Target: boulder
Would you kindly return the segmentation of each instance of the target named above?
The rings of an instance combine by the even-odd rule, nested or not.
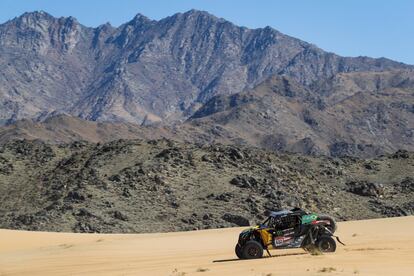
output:
[[[409,158],[409,154],[408,151],[404,150],[399,150],[393,154],[392,157],[392,158],[397,159],[405,159]]]
[[[230,148],[228,151],[228,156],[234,161],[244,159],[244,157],[243,153],[239,150],[235,148]]]
[[[258,186],[258,181],[253,177],[245,175],[240,175],[238,176],[237,176],[230,181],[230,184],[234,185],[241,188],[253,188]]]
[[[85,196],[80,193],[81,192],[75,191],[70,191],[66,197],[65,199],[73,202],[78,202],[83,201],[85,200]]]
[[[407,192],[405,193],[414,192],[414,178],[412,177],[406,177],[400,182],[399,186],[402,192]]]
[[[222,219],[228,222],[235,224],[239,226],[249,226],[250,224],[249,220],[246,218],[242,216],[238,215],[230,214],[231,213],[227,213],[222,216]]]
[[[128,221],[128,217],[119,211],[114,211],[113,215],[115,219],[116,219],[124,221]]]
[[[383,185],[375,183],[373,183],[365,181],[352,181],[347,183],[348,188],[347,190],[352,193],[362,196],[368,196],[379,197],[384,195],[384,189]]]
[[[232,193],[227,192],[216,196],[215,199],[219,201],[229,202],[234,196]]]

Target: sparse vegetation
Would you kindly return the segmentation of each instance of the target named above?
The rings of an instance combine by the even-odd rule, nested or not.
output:
[[[323,273],[328,273],[335,272],[337,269],[333,267],[324,267],[319,270],[317,271]]]
[[[262,220],[267,211],[298,205],[313,212],[328,213],[339,219],[357,219],[404,215],[414,211],[413,193],[406,189],[402,190],[400,184],[410,177],[414,177],[414,155],[407,153],[409,158],[400,159],[392,155],[380,157],[375,160],[381,169],[370,175],[370,182],[381,182],[384,196],[381,200],[375,196],[362,196],[348,191],[344,185],[350,179],[355,182],[366,178],[366,173],[360,170],[365,161],[360,159],[317,157],[289,154],[277,154],[248,146],[186,144],[164,139],[160,140],[121,140],[98,144],[83,142],[75,142],[70,144],[52,145],[37,141],[12,141],[0,146],[0,159],[3,164],[11,164],[13,169],[6,174],[0,174],[0,228],[77,232],[138,232],[171,231],[216,228],[251,224]],[[388,174],[398,175],[398,179],[393,177],[386,182]]]
[[[58,246],[64,249],[66,249],[74,247],[74,245],[72,244],[61,244]]]

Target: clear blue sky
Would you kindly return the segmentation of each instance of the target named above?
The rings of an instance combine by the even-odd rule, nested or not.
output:
[[[96,26],[106,22],[117,26],[131,19],[135,14],[140,13],[154,19],[159,19],[178,12],[182,12],[192,9],[204,10],[240,25],[252,28],[270,26],[284,33],[301,39],[314,44],[328,51],[347,56],[354,56],[363,55],[375,57],[386,57],[414,65],[414,0],[279,0],[146,0],[40,0],[0,0],[0,22],[4,22],[27,11],[43,10],[55,16],[74,16],[83,24],[87,26]]]

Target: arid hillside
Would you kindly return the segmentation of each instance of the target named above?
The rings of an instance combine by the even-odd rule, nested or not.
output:
[[[360,219],[409,215],[414,213],[414,154],[404,151],[371,159],[314,157],[299,155],[271,153],[257,148],[214,144],[207,146],[163,140],[121,140],[105,143],[74,142],[66,145],[51,145],[36,141],[13,141],[0,146],[0,228],[51,231],[116,233],[163,232],[226,227],[256,223],[262,220],[267,211],[294,206],[300,206],[312,211],[331,214],[340,220]]]

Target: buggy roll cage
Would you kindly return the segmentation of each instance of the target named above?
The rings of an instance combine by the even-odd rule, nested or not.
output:
[[[270,213],[268,217],[264,222],[259,225],[264,226],[266,226],[270,223],[268,222],[273,222],[272,225],[276,224],[276,220],[278,220],[284,217],[291,216],[297,216],[299,220],[301,218],[299,217],[305,214],[307,214],[309,213],[300,208],[295,208],[288,210],[284,210],[274,211]]]

